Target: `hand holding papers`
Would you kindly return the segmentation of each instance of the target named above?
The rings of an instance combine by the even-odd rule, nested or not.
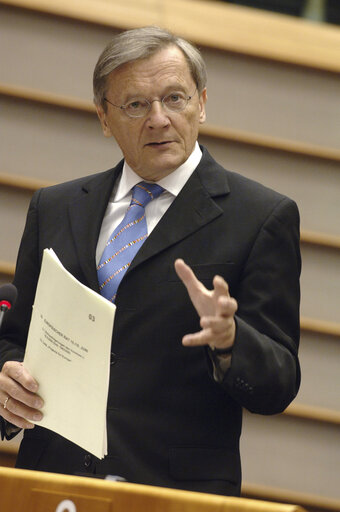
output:
[[[45,402],[42,412],[44,416],[41,421],[35,423],[56,432],[100,458],[104,457],[107,452],[106,414],[109,377],[111,342],[115,311],[116,307],[98,294],[81,283],[66,271],[53,251],[45,249],[33,310],[24,362],[25,366],[39,384],[39,394]]]

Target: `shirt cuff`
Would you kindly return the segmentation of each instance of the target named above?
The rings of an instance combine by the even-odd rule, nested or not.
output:
[[[0,417],[0,421],[1,439],[2,440],[7,439],[5,440],[10,440],[18,434],[21,430],[22,429],[10,423],[4,419],[5,418]]]
[[[208,347],[208,353],[212,363],[213,371],[213,377],[216,382],[221,383],[224,379],[225,376],[231,365],[232,352],[225,354],[218,354],[214,351]]]

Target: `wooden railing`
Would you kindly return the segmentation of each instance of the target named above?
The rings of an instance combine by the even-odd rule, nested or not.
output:
[[[339,512],[340,508],[340,500],[327,498],[316,495],[312,495],[307,493],[295,492],[290,490],[248,483],[244,482],[242,485],[242,496],[250,498],[281,502],[282,503],[294,503],[303,507],[310,512],[314,511],[321,512]]]
[[[274,150],[291,153],[312,158],[317,158],[340,162],[340,150],[335,148],[331,148],[283,139],[239,130],[231,129],[209,124],[205,124],[200,127],[200,134],[209,137],[258,147],[270,150]],[[81,100],[77,98],[62,96],[38,90],[14,85],[10,84],[0,83],[0,95],[21,101],[25,101],[37,103],[44,105],[91,114],[95,114],[95,109],[92,101]]]
[[[283,414],[296,418],[330,424],[340,426],[340,411],[302,404],[294,402],[285,410]]]
[[[319,334],[323,334],[340,338],[340,323],[333,322],[327,321],[311,318],[301,317],[301,330],[309,332],[313,332]]]
[[[5,173],[0,173],[0,187],[4,187],[16,190],[21,192],[33,194],[36,190],[53,185],[56,183],[48,181],[30,177]],[[336,235],[311,231],[302,229],[301,232],[301,244],[308,244],[314,246],[319,246],[331,249],[340,249],[340,236]],[[313,325],[311,325],[311,329],[309,329],[307,323],[306,328],[307,330],[314,330]],[[319,327],[321,333],[323,328],[321,323]]]
[[[266,149],[291,153],[312,158],[326,159],[331,161],[340,162],[340,150],[312,145],[304,143],[261,135],[243,131],[225,128],[220,126],[206,124],[201,126],[200,133],[205,136],[259,147]],[[95,115],[95,110],[92,102],[75,98],[62,96],[45,92],[39,90],[16,86],[8,84],[0,83],[0,95],[6,96],[21,101],[26,101],[39,103],[45,105],[72,110],[78,111]],[[39,188],[53,184],[53,183],[33,178],[3,173],[0,172],[0,185],[28,192],[33,192]],[[301,242],[307,244],[317,245],[336,249],[340,249],[340,236],[331,234],[315,232],[308,230],[302,230],[301,235]]]
[[[340,500],[326,498],[318,495],[313,495],[306,493],[297,492],[286,489],[277,488],[244,482],[242,485],[242,497],[282,503],[294,503],[303,507],[310,512],[316,511],[321,512],[339,512],[340,508]],[[0,466],[9,467],[14,467],[18,449],[18,445],[13,443],[9,444],[5,442],[0,443]]]
[[[0,275],[7,277],[9,281],[12,281],[14,276],[15,268],[15,264],[7,262],[1,261],[0,262]]]
[[[227,51],[336,73],[340,72],[340,34],[338,28],[330,25],[314,23],[305,20],[279,14],[212,1],[194,0],[129,0],[110,0],[110,2],[101,0],[42,0],[0,0],[0,4],[22,8],[43,13],[66,17],[82,22],[125,29],[146,25],[159,25],[167,28],[197,44]]]
[[[301,330],[318,334],[326,335],[338,338],[340,339],[340,323],[338,323],[305,317],[301,317],[300,321],[301,325]],[[0,275],[7,277],[10,282],[13,279],[15,270],[15,264],[10,262],[0,261]]]

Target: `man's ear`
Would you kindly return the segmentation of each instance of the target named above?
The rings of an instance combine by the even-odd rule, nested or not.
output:
[[[204,123],[206,119],[206,115],[205,106],[207,99],[207,90],[208,89],[204,88],[200,95],[199,100],[199,105],[200,111],[199,120],[200,124],[203,124]]]
[[[106,113],[101,105],[97,105],[95,104],[96,111],[101,124],[102,130],[105,137],[111,137],[112,135],[111,130],[107,121],[107,113]]]

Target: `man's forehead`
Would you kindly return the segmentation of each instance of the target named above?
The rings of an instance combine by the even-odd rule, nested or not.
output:
[[[189,65],[183,52],[176,46],[171,46],[160,49],[149,56],[134,60],[123,64],[111,72],[108,78],[108,84],[113,86],[119,82],[124,81],[129,84],[132,81],[141,82],[150,80],[161,80],[163,77],[169,81],[172,77],[175,83],[179,77],[181,81],[191,79],[192,76]]]

